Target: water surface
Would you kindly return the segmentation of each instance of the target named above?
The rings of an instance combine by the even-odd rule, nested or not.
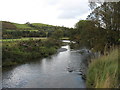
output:
[[[52,57],[44,58],[44,59],[33,62],[31,62],[17,66],[11,69],[4,71],[3,72],[3,87],[6,88],[84,88],[86,87],[85,82],[81,77],[79,70],[82,64],[82,62],[83,56],[79,53],[75,51],[70,51],[70,49],[69,45],[65,45],[67,46],[63,46],[60,48],[65,48],[68,50],[66,51],[57,53],[57,54],[50,56]],[[69,69],[74,71],[73,72],[69,72],[68,68]]]

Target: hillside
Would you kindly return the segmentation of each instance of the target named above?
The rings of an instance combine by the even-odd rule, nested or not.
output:
[[[28,23],[22,24],[10,22],[6,21],[2,21],[2,26],[3,30],[9,29],[10,30],[29,30],[36,29],[36,27],[54,27],[54,26],[40,23],[30,23],[32,24]]]
[[[8,29],[9,30],[32,30],[38,28],[36,29],[47,28],[65,28],[67,27],[55,26],[47,24],[39,23],[30,23],[28,22],[24,24],[15,23],[6,21],[2,21],[2,29],[4,30]]]
[[[40,27],[46,26],[49,27],[54,26],[52,25],[45,24],[39,23],[32,23],[32,25]]]
[[[62,30],[62,31],[64,35],[62,36],[67,37],[68,37],[69,28],[57,26],[50,25],[46,24],[38,23],[30,23],[28,22],[24,24],[15,23],[6,21],[2,21],[2,25],[3,29],[2,28],[3,32],[3,39],[9,39],[27,37],[48,37],[52,36],[55,31]]]
[[[22,30],[20,29],[24,30],[28,29],[27,30],[35,29],[31,27],[27,24],[23,24],[13,23],[11,24],[15,25],[17,29]]]
[[[2,21],[2,28],[3,30],[8,29],[12,30],[11,29],[13,30],[14,28],[14,30],[17,29],[16,25],[13,24],[13,23],[5,21]]]

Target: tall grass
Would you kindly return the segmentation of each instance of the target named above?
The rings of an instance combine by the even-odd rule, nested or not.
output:
[[[120,74],[118,72],[118,49],[113,49],[115,50],[111,51],[109,55],[105,56],[106,55],[99,57],[101,58],[95,59],[93,60],[89,66],[89,68],[87,74],[87,86],[90,88],[117,88],[119,84],[118,81],[118,76],[120,76]]]

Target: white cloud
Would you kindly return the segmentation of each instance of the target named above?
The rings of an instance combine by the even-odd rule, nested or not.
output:
[[[55,0],[0,0],[1,6],[0,4],[0,8],[1,14],[0,13],[1,20],[6,21],[10,21],[18,23],[24,23],[28,22],[28,21],[32,23],[36,22],[39,23],[43,23],[55,25],[62,25],[70,27],[73,27],[76,22],[80,19],[85,19],[87,15],[89,10],[87,9],[89,8],[88,5],[87,0]]]
[[[76,17],[84,14],[88,12],[89,8],[88,7],[88,2],[87,4],[86,0],[84,2],[80,0],[64,0],[64,2],[61,6],[60,8],[62,11],[62,13],[58,16],[61,18],[65,18],[63,19],[67,18],[66,19],[72,18],[76,18]]]

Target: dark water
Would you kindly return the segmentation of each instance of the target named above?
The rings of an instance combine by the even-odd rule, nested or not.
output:
[[[66,48],[67,50],[68,51],[60,52],[48,58],[44,58],[44,59],[33,62],[28,63],[26,64],[20,65],[8,70],[4,71],[3,72],[3,87],[6,88],[84,88],[86,87],[85,82],[81,77],[81,75],[79,75],[79,70],[81,66],[80,66],[82,63],[82,55],[79,53],[75,51],[70,51],[70,49],[69,45],[66,46],[62,46],[62,48]],[[73,72],[69,72],[68,68],[69,69],[74,71]]]

